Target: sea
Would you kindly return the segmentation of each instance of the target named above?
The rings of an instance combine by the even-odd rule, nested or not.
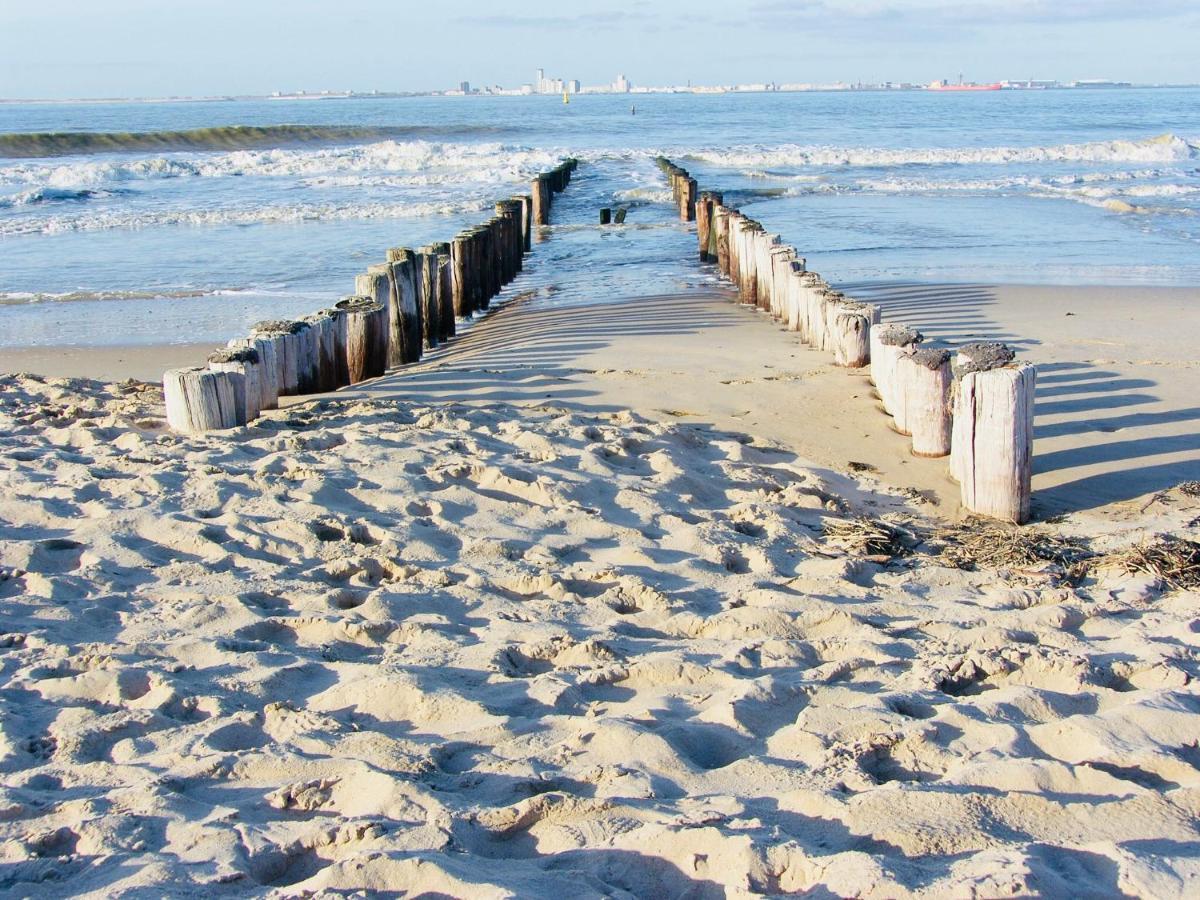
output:
[[[654,156],[664,154],[798,249],[810,267],[837,285],[896,281],[1049,284],[1200,285],[1200,88],[931,93],[917,91],[614,95],[538,96],[370,97],[152,102],[0,103],[0,347],[224,342],[258,320],[308,314],[352,292],[354,275],[383,260],[388,247],[425,245],[490,217],[495,201],[527,191],[530,178],[569,155],[582,163],[509,295],[555,306],[711,286],[717,275],[697,262],[693,226],[680,222]],[[625,226],[599,227],[601,207],[627,207]]]

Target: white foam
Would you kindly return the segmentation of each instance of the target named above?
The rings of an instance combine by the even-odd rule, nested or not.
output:
[[[43,234],[128,228],[133,229],[172,225],[195,226],[242,225],[314,221],[422,218],[480,211],[492,207],[488,201],[465,200],[447,201],[380,203],[347,202],[343,203],[269,205],[241,208],[189,209],[143,211],[121,210],[90,212],[71,215],[38,216],[0,222],[0,236]]]
[[[1184,161],[1200,157],[1200,152],[1195,141],[1190,142],[1174,135],[1164,135],[1157,138],[1135,141],[1125,139],[1044,147],[922,148],[849,148],[825,146],[784,145],[777,147],[749,146],[724,150],[691,151],[686,157],[724,167],[745,169],[798,168],[817,166],[891,167],[909,165],[962,165],[1035,163],[1044,162],[1120,162],[1165,163]]]

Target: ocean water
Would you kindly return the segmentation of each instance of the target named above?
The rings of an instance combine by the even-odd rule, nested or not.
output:
[[[678,221],[653,156],[664,153],[799,249],[812,267],[834,282],[898,280],[1200,285],[1200,89],[1168,90],[1022,91],[971,94],[891,93],[581,96],[564,106],[558,97],[375,98],[157,103],[0,104],[0,346],[221,341],[260,319],[312,311],[351,291],[354,274],[382,258],[387,247],[439,241],[490,215],[494,201],[526,191],[529,178],[570,154],[583,163],[513,291],[558,304],[678,289],[711,282],[714,273],[697,265],[691,229]],[[628,227],[600,229],[598,207],[628,205]]]

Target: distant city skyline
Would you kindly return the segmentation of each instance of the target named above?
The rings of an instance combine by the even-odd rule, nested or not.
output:
[[[1182,0],[976,0],[973,4],[943,0],[752,0],[736,8],[716,0],[662,0],[651,9],[628,2],[596,2],[579,12],[564,12],[559,2],[528,0],[499,15],[481,0],[464,0],[449,12],[424,7],[399,9],[383,0],[344,0],[333,14],[320,0],[258,0],[188,0],[160,5],[138,0],[43,0],[0,5],[0,98],[48,98],[126,96],[266,95],[274,91],[445,91],[463,82],[520,87],[539,66],[565,89],[612,84],[616,72],[628,72],[638,85],[928,82],[962,73],[971,81],[1109,79],[1142,83],[1192,83],[1200,81],[1200,65],[1192,45],[1200,27],[1200,5]]]

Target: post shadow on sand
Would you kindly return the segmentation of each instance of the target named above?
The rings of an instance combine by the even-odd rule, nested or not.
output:
[[[1062,484],[1040,487],[1035,483],[1034,508],[1041,515],[1079,511],[1165,489],[1184,481],[1200,478],[1200,441],[1191,436],[1163,436],[1145,432],[1152,427],[1200,419],[1200,408],[1152,412],[1129,412],[1133,408],[1162,402],[1151,390],[1159,383],[1147,378],[1129,378],[1086,362],[1039,363],[1035,410],[1034,476],[1105,463],[1126,462],[1122,470],[1081,477]],[[980,284],[931,284],[863,281],[839,286],[857,298],[881,304],[885,319],[915,326],[935,342],[951,347],[971,340],[1003,341],[1019,353],[1041,343],[1009,333],[988,315],[997,302],[994,289]],[[1197,451],[1197,459],[1153,465],[1147,462],[1156,456]],[[1069,449],[1041,450],[1035,442],[1067,437],[1073,438]],[[1102,443],[1098,435],[1117,432],[1133,432],[1127,440]],[[1109,411],[1117,415],[1096,416]]]

